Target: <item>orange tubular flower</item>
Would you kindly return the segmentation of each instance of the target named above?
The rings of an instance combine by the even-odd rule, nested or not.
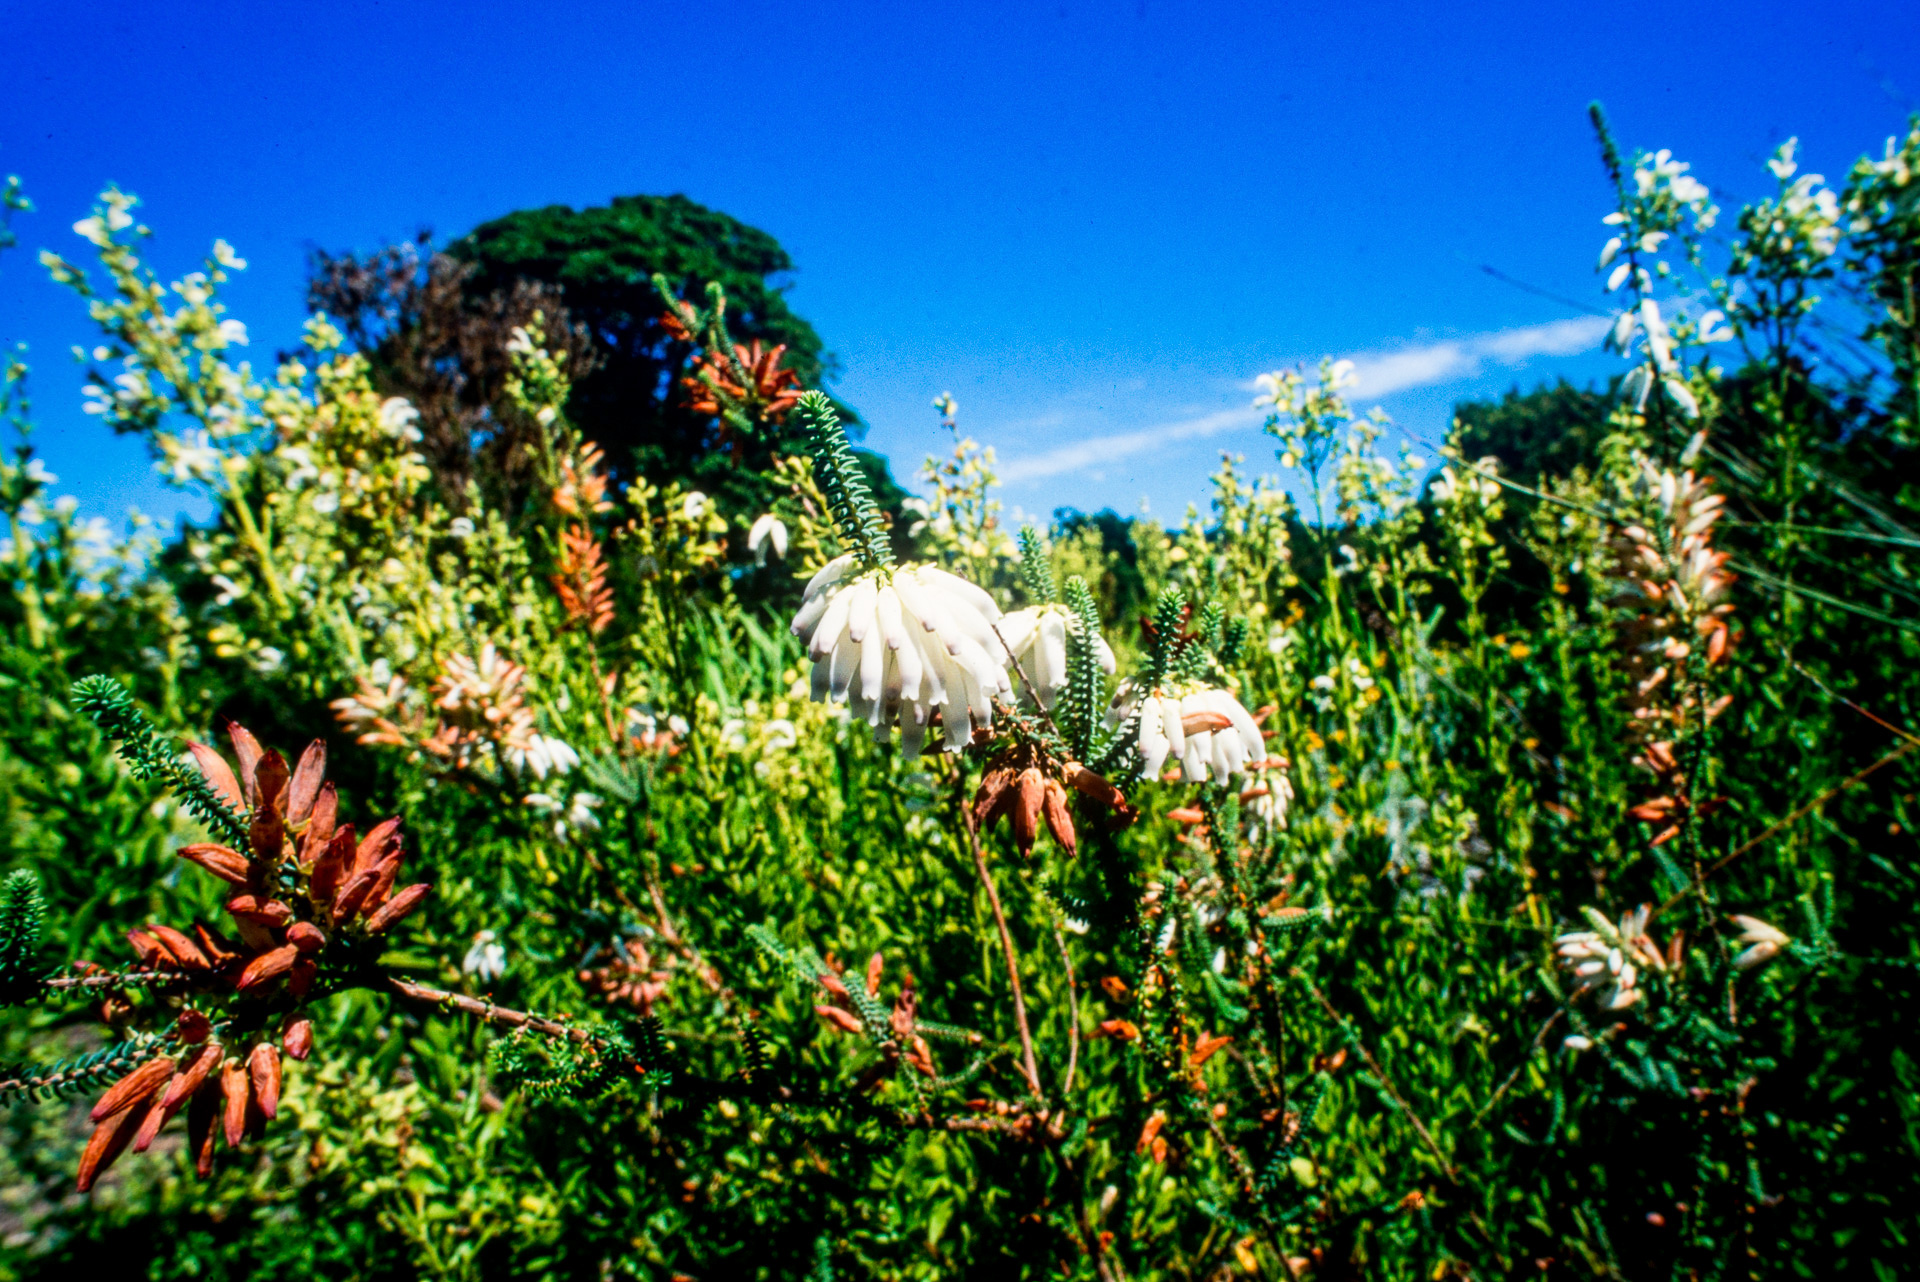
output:
[[[696,413],[718,416],[731,409],[750,418],[778,423],[798,401],[802,390],[797,373],[780,367],[787,347],[783,343],[766,350],[757,339],[749,345],[733,345],[733,361],[712,352],[705,353],[695,365],[692,375],[680,380],[692,398],[688,407]],[[685,341],[692,337],[670,317],[663,318],[663,325]],[[739,373],[744,372],[746,381],[741,383]]]
[[[597,635],[611,623],[615,614],[613,593],[606,581],[607,571],[601,545],[583,526],[574,525],[562,533],[562,551],[557,563],[557,572],[549,577],[563,607],[573,621],[586,623],[591,633]]]
[[[1717,803],[1693,798],[1685,768],[1675,753],[1675,744],[1717,718],[1730,703],[1730,695],[1705,701],[1701,672],[1726,662],[1732,643],[1729,594],[1736,577],[1724,569],[1730,555],[1712,547],[1713,527],[1721,515],[1725,497],[1711,491],[1709,478],[1658,470],[1643,462],[1641,487],[1658,508],[1660,519],[1648,526],[1628,525],[1613,535],[1614,572],[1621,590],[1614,603],[1634,612],[1620,626],[1625,666],[1631,684],[1628,702],[1637,764],[1655,778],[1657,795],[1629,809],[1630,817],[1658,827],[1649,841],[1657,846],[1681,834],[1689,817],[1703,815]]]
[[[225,904],[238,943],[197,922],[190,934],[160,923],[127,933],[140,971],[161,972],[173,986],[241,1015],[251,1003],[297,1004],[310,997],[321,954],[330,946],[380,935],[417,907],[431,889],[425,883],[394,891],[403,856],[399,820],[389,818],[356,842],[353,826],[339,823],[335,786],[325,781],[326,749],[320,740],[310,744],[293,769],[237,725],[229,728],[239,770],[206,745],[191,745],[190,753],[218,796],[247,819],[248,839],[245,852],[210,842],[183,846],[181,855],[236,891]],[[91,1110],[96,1128],[81,1158],[77,1184],[83,1192],[126,1150],[145,1151],[176,1112],[187,1111],[188,1147],[201,1174],[210,1173],[216,1131],[236,1148],[250,1130],[277,1114],[282,1082],[282,1054],[304,1060],[312,1048],[312,1023],[294,1014],[280,1020],[281,1036],[221,1030],[260,1028],[259,1017],[216,1020],[201,1009],[187,1008],[153,1055],[110,1085]]]

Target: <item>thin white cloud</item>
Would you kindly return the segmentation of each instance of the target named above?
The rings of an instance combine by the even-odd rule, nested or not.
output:
[[[1039,454],[1013,459],[999,467],[1000,478],[1004,484],[1016,484],[1084,470],[1178,441],[1211,436],[1260,423],[1264,415],[1250,407],[1226,411],[1131,432],[1082,440]]]
[[[1429,345],[1352,356],[1357,381],[1350,394],[1359,398],[1377,398],[1410,388],[1463,380],[1478,375],[1488,360],[1510,366],[1540,355],[1567,356],[1597,347],[1611,324],[1603,317],[1581,317],[1473,336]]]
[[[1374,399],[1412,388],[1465,380],[1477,376],[1488,361],[1514,366],[1536,356],[1567,356],[1590,350],[1600,343],[1611,323],[1603,317],[1581,317],[1389,351],[1353,354],[1355,381],[1348,394],[1355,399]],[[1038,454],[1015,458],[1000,465],[1002,482],[1013,484],[1081,471],[1179,441],[1216,435],[1254,425],[1264,416],[1250,407],[1222,412],[1114,435],[1084,439]]]

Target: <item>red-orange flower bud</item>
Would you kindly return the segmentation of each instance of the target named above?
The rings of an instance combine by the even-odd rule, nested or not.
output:
[[[249,1056],[248,1071],[252,1092],[264,1117],[271,1119],[276,1115],[280,1094],[282,1069],[278,1050],[268,1041],[256,1044]]]
[[[246,991],[280,976],[289,970],[298,954],[298,949],[291,943],[256,956],[244,969],[236,982],[236,988],[240,991]]]
[[[310,1019],[302,1018],[288,1022],[282,1033],[282,1046],[286,1054],[294,1060],[305,1061],[311,1052],[313,1041],[312,1024]]]

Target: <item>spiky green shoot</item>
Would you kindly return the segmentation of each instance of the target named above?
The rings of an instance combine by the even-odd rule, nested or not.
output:
[[[866,570],[891,568],[894,561],[885,526],[843,426],[829,398],[817,391],[809,391],[800,398],[793,412],[793,420],[805,434],[814,465],[815,478],[827,500],[844,548],[857,556]]]
[[[1225,609],[1217,602],[1212,602],[1202,609],[1197,629],[1198,642],[1185,645],[1176,660],[1177,675],[1190,679],[1203,680],[1209,676],[1214,653],[1221,647],[1226,622]]]
[[[1250,626],[1247,618],[1236,616],[1227,620],[1218,649],[1218,657],[1222,665],[1230,668],[1239,662],[1250,632]]]
[[[1101,722],[1107,698],[1106,675],[1100,663],[1098,650],[1101,639],[1099,611],[1085,578],[1073,575],[1066,582],[1065,603],[1073,615],[1075,625],[1069,629],[1067,640],[1067,687],[1056,704],[1055,715],[1077,759],[1090,761],[1103,749],[1100,740]]]
[[[596,1030],[594,1036],[585,1042],[542,1035],[524,1027],[494,1042],[489,1053],[492,1069],[501,1082],[547,1100],[567,1098],[589,1101],[605,1093],[627,1075],[635,1056],[627,1040],[611,1030]]]
[[[36,978],[35,967],[44,929],[45,905],[37,879],[32,872],[22,869],[11,873],[0,886],[0,1001],[19,1001],[32,989]]]
[[[1170,677],[1179,675],[1179,662],[1184,645],[1183,630],[1187,613],[1186,597],[1180,588],[1170,586],[1161,593],[1154,606],[1152,643],[1145,674],[1145,688],[1151,689]]]
[[[118,752],[138,780],[161,784],[176,794],[189,812],[199,818],[217,840],[238,850],[248,849],[248,828],[243,816],[231,809],[216,793],[198,769],[189,768],[142,715],[123,686],[110,677],[94,675],[73,684],[71,701],[110,738],[119,741]]]
[[[1036,528],[1030,525],[1021,527],[1018,536],[1021,559],[1020,571],[1024,586],[1035,605],[1049,604],[1059,599],[1057,583],[1051,564],[1046,540]]]

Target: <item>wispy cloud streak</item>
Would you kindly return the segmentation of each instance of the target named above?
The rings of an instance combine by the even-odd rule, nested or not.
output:
[[[1510,366],[1541,355],[1562,356],[1577,354],[1598,346],[1611,323],[1603,317],[1581,317],[1397,350],[1353,355],[1356,380],[1350,395],[1362,398],[1382,397],[1410,388],[1459,381],[1477,376],[1489,360]]]
[[[1489,362],[1514,366],[1536,356],[1571,356],[1598,347],[1610,324],[1602,317],[1582,317],[1394,350],[1351,355],[1356,381],[1347,393],[1357,400],[1379,398],[1412,388],[1465,380],[1477,376]],[[1248,406],[1129,432],[1080,440],[1041,453],[1011,459],[1000,465],[1002,482],[1017,484],[1085,470],[1182,441],[1217,435],[1258,424],[1264,415]]]
[[[1262,421],[1263,415],[1250,407],[1218,413],[1121,434],[1082,440],[1036,455],[1025,456],[1008,461],[998,469],[1003,483],[1015,484],[1083,470],[1165,446],[1173,442],[1205,437],[1252,426]]]

